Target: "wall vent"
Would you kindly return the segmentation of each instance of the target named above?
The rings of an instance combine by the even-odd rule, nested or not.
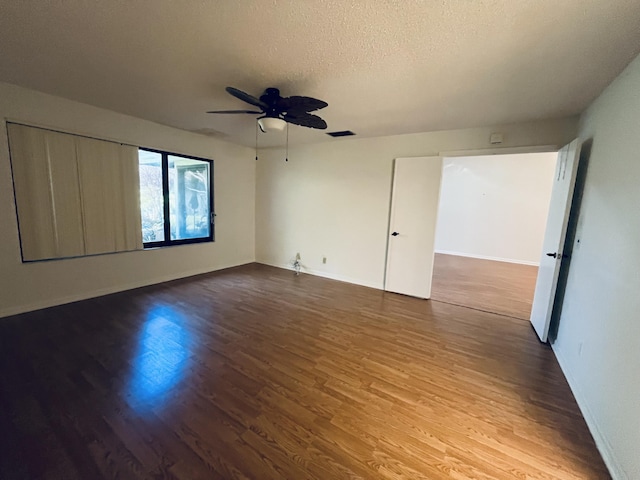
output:
[[[327,135],[334,137],[340,137],[351,136],[355,135],[355,133],[349,130],[346,130],[342,131],[328,132]]]

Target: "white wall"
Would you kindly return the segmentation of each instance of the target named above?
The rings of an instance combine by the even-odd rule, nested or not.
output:
[[[361,139],[338,139],[334,142],[300,146],[290,149],[288,163],[282,149],[262,150],[257,165],[256,208],[256,257],[259,262],[280,266],[289,265],[298,251],[301,255],[304,271],[377,288],[383,287],[393,158],[436,155],[443,151],[489,149],[490,132],[501,131],[505,134],[504,147],[540,145],[564,145],[576,135],[576,118],[560,120],[489,128],[483,128]],[[322,263],[322,256],[327,256],[327,264]]]
[[[0,217],[0,316],[7,315],[205,272],[255,261],[255,155],[252,149],[234,145],[214,139],[10,85],[0,83]],[[148,147],[214,159],[214,189],[217,218],[215,243],[178,246],[161,249],[23,264],[21,260],[5,123],[9,120]]]
[[[588,109],[581,119],[580,136],[583,140],[593,139],[591,155],[587,173],[577,232],[557,338],[553,347],[581,408],[607,463],[616,479],[640,479],[640,169],[640,56],[628,67]]]
[[[553,182],[557,153],[545,153],[444,158],[436,237],[436,252],[533,265],[539,264]]]

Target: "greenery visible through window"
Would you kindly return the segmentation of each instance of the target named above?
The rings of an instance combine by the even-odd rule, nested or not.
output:
[[[139,149],[140,199],[143,243],[145,247],[154,247],[197,242],[214,241],[212,187],[213,161],[164,152],[144,149]]]

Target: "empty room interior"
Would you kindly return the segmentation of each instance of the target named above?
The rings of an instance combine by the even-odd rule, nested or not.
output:
[[[513,317],[528,321],[530,317],[549,209],[558,152],[552,151],[537,153],[444,158],[436,221],[435,254],[431,299]]]
[[[0,1],[0,479],[481,479],[640,480],[640,105],[640,2],[583,0],[516,2],[248,1],[30,2]]]

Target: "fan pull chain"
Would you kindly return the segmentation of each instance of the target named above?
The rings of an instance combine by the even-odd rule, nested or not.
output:
[[[256,118],[255,131],[255,149],[256,155],[255,160],[258,161],[258,122]]]
[[[286,128],[286,156],[285,161],[288,162],[288,158],[289,140],[289,124],[287,121]]]

